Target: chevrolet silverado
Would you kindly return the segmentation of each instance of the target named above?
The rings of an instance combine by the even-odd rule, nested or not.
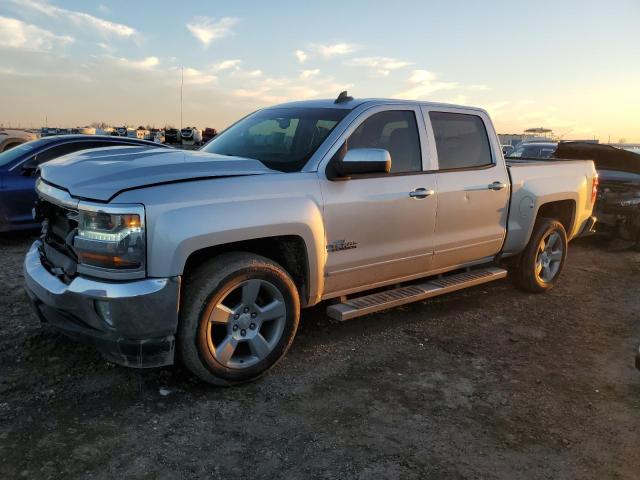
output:
[[[542,162],[521,159],[506,162],[489,115],[482,109],[416,101],[355,99],[343,92],[337,99],[294,102],[260,110],[233,124],[199,151],[121,147],[74,153],[44,164],[36,187],[39,197],[33,214],[43,223],[42,234],[27,253],[24,265],[27,292],[40,319],[74,337],[91,341],[110,361],[133,367],[163,366],[179,360],[206,383],[229,385],[258,378],[284,356],[295,337],[301,309],[325,301],[328,316],[340,321],[510,276],[518,287],[529,292],[544,292],[556,285],[566,259],[568,241],[593,227],[592,211],[597,189],[597,178],[592,161]]]

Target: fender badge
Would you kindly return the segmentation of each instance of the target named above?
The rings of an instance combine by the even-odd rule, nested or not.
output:
[[[337,240],[327,245],[327,252],[335,252],[343,250],[353,249],[357,248],[358,242],[354,241]]]

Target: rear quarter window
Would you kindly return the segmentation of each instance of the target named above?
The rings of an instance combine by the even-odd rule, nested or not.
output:
[[[434,133],[440,170],[473,168],[487,166],[493,163],[490,145],[486,129],[483,121],[480,117],[475,115],[432,111],[429,115]]]

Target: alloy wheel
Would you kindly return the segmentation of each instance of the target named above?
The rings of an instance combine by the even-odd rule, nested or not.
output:
[[[539,244],[536,257],[535,269],[535,273],[538,280],[544,283],[550,283],[555,277],[559,271],[563,256],[563,243],[560,235],[557,231],[552,231],[542,238]]]
[[[207,341],[210,352],[218,362],[228,368],[241,369],[254,365],[267,357],[274,349],[282,337],[286,321],[287,308],[282,294],[278,288],[268,281],[260,279],[250,279],[231,287],[212,309],[208,317]]]

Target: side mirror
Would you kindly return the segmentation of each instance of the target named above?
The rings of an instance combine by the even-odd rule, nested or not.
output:
[[[389,173],[391,170],[391,157],[389,151],[384,149],[372,148],[356,148],[347,151],[342,158],[333,162],[333,173],[330,179],[348,179],[353,175],[362,174]]]

